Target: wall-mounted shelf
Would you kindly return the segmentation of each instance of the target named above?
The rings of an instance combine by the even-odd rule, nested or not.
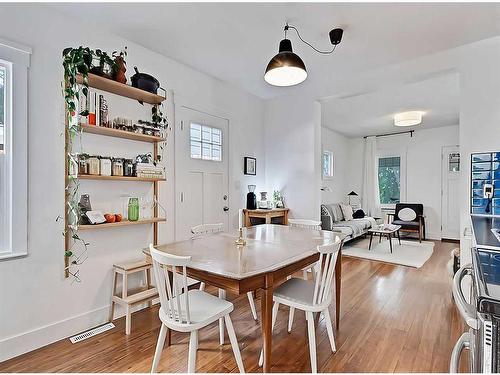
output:
[[[93,74],[88,74],[88,81],[89,87],[91,87],[111,93],[121,96],[126,97],[154,105],[159,104],[167,98],[125,84]],[[79,74],[76,81],[81,84],[83,80]]]
[[[131,221],[125,220],[120,222],[108,223],[84,225],[79,225],[77,230],[84,230],[103,229],[119,227],[135,225],[149,224],[163,222],[167,220],[164,218],[150,218],[152,219],[147,219],[135,221]]]
[[[81,129],[83,132],[100,135],[131,140],[152,143],[156,143],[165,141],[165,138],[147,135],[143,134],[139,134],[126,131],[109,128],[101,126],[90,125],[80,124]]]
[[[157,182],[166,181],[166,179],[164,178],[145,178],[141,177],[121,176],[112,176],[90,175],[80,175],[76,178],[83,180],[100,180],[123,181],[127,181],[150,182]]]

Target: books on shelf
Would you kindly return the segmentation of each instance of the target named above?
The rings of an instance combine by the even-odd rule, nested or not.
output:
[[[136,176],[140,178],[161,178],[161,179],[165,178],[165,169],[163,166],[155,165],[151,163],[137,163],[136,166]]]
[[[107,126],[108,122],[108,105],[107,101],[103,95],[98,93],[93,89],[89,88],[87,96],[83,95],[84,94],[80,92],[78,114],[85,110],[88,110],[88,116],[79,116],[79,123],[86,125]]]

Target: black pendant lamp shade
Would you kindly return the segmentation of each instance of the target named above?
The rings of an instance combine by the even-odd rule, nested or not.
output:
[[[301,58],[292,51],[292,45],[290,39],[284,39],[280,41],[279,49],[279,53],[271,59],[266,69],[264,77],[265,81],[274,86],[291,86],[296,85],[304,81],[307,77],[307,73],[305,65]]]

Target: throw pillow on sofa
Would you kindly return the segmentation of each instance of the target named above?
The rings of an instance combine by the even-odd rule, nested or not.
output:
[[[353,219],[360,219],[365,217],[366,216],[363,210],[361,209],[356,210],[353,214]]]
[[[345,205],[341,204],[340,206],[345,220],[348,221],[352,220],[353,218],[353,210],[351,206],[349,205]]]

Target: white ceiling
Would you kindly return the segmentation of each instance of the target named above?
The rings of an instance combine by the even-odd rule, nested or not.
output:
[[[459,78],[458,73],[448,73],[422,81],[365,94],[322,101],[322,125],[350,137],[355,137],[391,133],[399,131],[455,125],[459,124]],[[422,125],[404,128],[394,126],[393,118],[396,113],[414,110],[424,111]]]
[[[241,88],[262,98],[268,98],[298,91],[320,98],[335,94],[340,82],[355,81],[359,73],[389,64],[393,64],[490,37],[500,34],[500,4],[434,3],[262,3],[105,3],[71,3],[67,4],[50,4],[54,8],[86,20],[92,20],[109,31]],[[330,47],[328,36],[329,29],[340,26],[345,29],[343,42],[332,55],[325,56],[317,54],[308,47],[300,43],[294,34],[290,35],[295,51],[303,58],[309,73],[307,81],[295,88],[274,88],[265,83],[263,79],[264,70],[270,58],[277,53],[278,44],[282,36],[282,28],[285,21],[297,26],[304,38],[320,48],[326,49]]]

